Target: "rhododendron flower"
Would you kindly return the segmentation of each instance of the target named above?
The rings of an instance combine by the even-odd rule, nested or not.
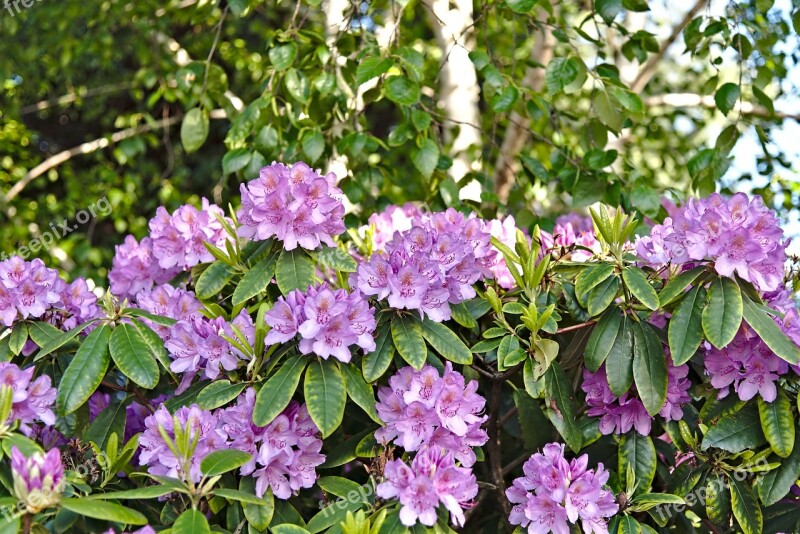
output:
[[[737,275],[750,282],[761,291],[775,291],[783,280],[786,243],[775,213],[764,205],[762,198],[757,195],[751,198],[743,193],[738,193],[728,200],[715,193],[705,199],[692,199],[672,217],[665,218],[663,224],[655,226],[648,237],[639,237],[635,243],[638,256],[656,268],[669,263],[678,265],[698,261],[713,261],[716,271],[723,276]]]
[[[594,417],[600,417],[599,430],[604,434],[623,434],[634,428],[642,436],[650,433],[653,418],[647,411],[643,403],[638,397],[634,386],[620,397],[616,397],[609,387],[604,365],[595,374],[584,368],[582,388],[586,395],[586,401],[589,406],[588,415]],[[687,365],[674,366],[668,357],[667,399],[658,414],[668,421],[677,421],[683,417],[682,405],[688,403],[691,399],[688,393],[691,384],[687,377],[689,369]]]
[[[610,475],[600,463],[595,470],[588,468],[588,454],[569,461],[564,458],[564,444],[550,443],[544,447],[543,452],[534,454],[523,466],[524,476],[516,479],[506,491],[506,496],[514,506],[509,517],[511,524],[527,528],[528,533],[545,534],[551,532],[558,534],[569,534],[570,524],[577,525],[580,520],[583,532],[607,533],[607,519],[615,514],[618,510],[613,494],[604,487]]]
[[[63,489],[64,471],[61,460],[61,452],[57,449],[51,449],[45,454],[35,452],[27,457],[20,452],[15,445],[11,447],[11,465],[14,493],[18,500],[24,504],[29,514],[35,514],[47,508],[51,508],[59,503]]]
[[[324,178],[301,161],[290,167],[277,162],[261,169],[258,178],[240,186],[242,205],[237,214],[240,225],[238,231],[241,236],[257,240],[265,240],[275,236],[282,241],[285,250],[293,250],[298,246],[310,250],[318,248],[321,242],[334,247],[333,237],[344,232],[344,207],[339,198],[343,193],[336,185],[336,175],[330,172]]]
[[[115,246],[115,253],[108,276],[111,292],[118,297],[132,299],[140,292],[151,287],[155,284],[164,284],[178,274],[179,268],[164,269],[159,266],[157,261],[153,256],[152,240],[148,237],[144,237],[139,243],[133,236],[127,235],[122,245]]]
[[[549,252],[560,256],[571,249],[570,260],[580,262],[590,260],[595,254],[602,252],[602,248],[595,233],[591,218],[581,216],[577,214],[570,214],[558,217],[552,233],[540,230],[540,237],[543,253]]]
[[[418,522],[426,526],[433,526],[437,519],[436,509],[442,504],[449,512],[454,525],[461,526],[465,523],[464,509],[469,508],[478,491],[476,479],[469,468],[456,466],[452,452],[446,451],[440,447],[430,446],[416,455],[410,466],[399,459],[387,462],[384,473],[385,481],[378,485],[376,494],[383,499],[397,499],[401,505],[399,517],[404,526],[411,527]]]
[[[350,293],[343,289],[333,290],[325,283],[316,287],[310,286],[305,294],[296,289],[284,297],[280,297],[272,309],[265,314],[265,320],[271,329],[264,340],[267,345],[287,342],[299,334],[301,338],[298,348],[302,354],[315,354],[325,359],[332,357],[345,363],[349,362],[351,358],[350,346],[356,345],[369,352],[375,349],[373,334],[376,326],[375,311],[358,291]]]
[[[0,362],[0,387],[10,387],[12,404],[7,423],[18,421],[20,425],[20,430],[26,435],[30,436],[35,429],[31,426],[36,422],[41,422],[47,425],[55,425],[56,418],[52,408],[56,400],[57,390],[51,386],[51,378],[45,374],[33,380],[34,366],[23,370],[13,363],[7,362]]]
[[[202,305],[193,292],[174,287],[168,284],[163,284],[140,292],[136,296],[136,306],[141,309],[153,314],[181,321],[189,321],[202,318],[200,312]],[[141,318],[141,320],[159,334],[164,341],[169,340],[171,327],[158,324],[146,318]]]
[[[476,392],[478,384],[475,380],[465,384],[464,376],[453,370],[451,362],[447,362],[442,377],[434,367],[427,365],[418,372],[411,367],[402,367],[389,381],[389,387],[379,388],[376,409],[386,425],[375,432],[376,439],[384,443],[393,442],[408,451],[416,451],[424,446],[445,448],[453,453],[456,459],[466,466],[472,466],[477,459],[472,448],[486,443],[488,436],[480,427],[488,418],[482,414],[486,400]]]

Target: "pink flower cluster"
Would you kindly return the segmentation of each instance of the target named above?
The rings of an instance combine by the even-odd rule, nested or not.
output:
[[[293,250],[298,246],[310,250],[316,249],[321,242],[334,247],[333,237],[345,231],[344,220],[344,207],[339,198],[343,193],[336,185],[336,176],[332,172],[323,177],[304,163],[298,162],[290,167],[277,162],[262,168],[257,179],[241,185],[240,189],[242,202],[238,215],[240,226],[238,230],[240,236],[257,240],[265,240],[274,236],[283,241],[284,249]]]
[[[203,199],[200,210],[190,205],[183,205],[170,215],[164,207],[158,207],[155,216],[149,222],[150,234],[139,242],[131,236],[127,236],[123,244],[116,247],[109,276],[110,288],[113,294],[121,297],[134,298],[139,292],[156,284],[164,284],[179,273],[201,263],[210,262],[215,259],[203,244],[206,242],[223,249],[225,242],[229,237],[217,217],[225,217],[221,208]]]
[[[756,195],[751,200],[745,193],[738,193],[728,200],[716,193],[703,200],[692,199],[672,217],[666,218],[663,224],[653,227],[650,237],[639,237],[636,242],[636,251],[640,258],[657,267],[669,263],[679,265],[699,261],[713,261],[715,269],[720,275],[731,276],[735,273],[761,291],[775,291],[783,281],[786,243],[775,213],[764,205],[762,198]]]
[[[434,367],[427,365],[418,372],[411,367],[402,367],[389,381],[389,386],[378,389],[377,412],[386,425],[376,431],[375,438],[383,443],[393,442],[408,451],[416,451],[425,448],[442,448],[449,451],[465,466],[470,467],[475,463],[476,457],[472,447],[483,446],[488,440],[488,436],[481,426],[489,417],[481,414],[485,405],[485,399],[477,393],[478,384],[475,380],[465,384],[464,376],[453,370],[451,363],[447,361],[443,377]]]
[[[174,287],[168,284],[164,284],[139,292],[136,296],[136,307],[153,314],[177,320],[187,321],[203,317],[200,313],[202,305],[193,292]],[[144,322],[158,333],[165,341],[169,340],[171,327],[157,324],[143,317]]]
[[[653,417],[649,415],[643,403],[638,397],[634,386],[620,397],[616,397],[610,390],[604,365],[595,374],[584,369],[582,388],[586,395],[586,401],[589,407],[587,415],[600,418],[599,430],[605,435],[613,433],[623,434],[634,428],[641,436],[650,434]],[[668,358],[668,385],[666,401],[658,414],[668,421],[677,421],[683,417],[682,405],[691,400],[688,393],[691,383],[688,377],[688,365],[674,366]]]
[[[0,362],[0,388],[7,387],[12,390],[12,407],[8,422],[19,421],[21,431],[26,435],[30,436],[35,429],[31,426],[36,422],[42,422],[47,425],[55,425],[56,418],[52,408],[57,396],[57,389],[51,386],[51,380],[49,376],[43,375],[32,381],[35,368],[31,367],[23,370],[13,363],[7,362]]]
[[[571,261],[582,262],[588,260],[601,251],[601,246],[596,236],[591,218],[573,214],[569,214],[558,217],[552,234],[544,231],[540,233],[543,252],[551,252],[557,256],[562,256],[566,251],[571,250]]]
[[[64,330],[68,330],[83,322],[99,316],[100,310],[96,303],[97,298],[89,289],[85,280],[80,278],[69,284],[60,278],[57,270],[48,268],[39,258],[28,262],[18,256],[14,256],[0,263],[0,324],[10,328],[17,319],[43,319]]]
[[[238,397],[236,405],[214,411],[202,410],[196,405],[180,408],[173,417],[163,405],[152,415],[145,418],[144,429],[139,441],[141,449],[139,464],[147,467],[149,473],[199,481],[202,476],[200,465],[204,457],[215,450],[235,448],[251,454],[253,458],[240,469],[241,475],[252,475],[256,480],[256,493],[261,498],[269,487],[277,498],[288,499],[302,488],[310,488],[316,480],[316,467],[324,462],[325,456],[320,453],[322,445],[318,429],[311,419],[305,406],[292,401],[286,409],[264,428],[251,423],[257,393],[251,388]],[[191,431],[191,437],[197,436],[197,447],[189,462],[189,473],[184,473],[182,463],[168,448],[157,427],[162,427],[170,437],[174,437],[174,421]]]
[[[295,290],[277,300],[273,308],[265,314],[265,321],[271,328],[264,341],[268,345],[284,343],[294,338],[299,332],[301,338],[298,348],[302,354],[315,354],[327,360],[331,356],[346,364],[351,358],[350,346],[356,344],[368,353],[376,348],[373,333],[376,326],[375,311],[358,291],[350,293],[343,289],[333,290],[326,283],[316,287],[310,286],[306,293]]]
[[[564,456],[564,444],[550,443],[544,447],[543,452],[534,454],[523,466],[524,476],[514,480],[513,485],[506,490],[506,496],[514,506],[509,518],[511,524],[527,528],[528,534],[567,534],[571,533],[570,524],[576,525],[580,520],[583,533],[608,534],[607,520],[619,510],[613,494],[604,488],[609,478],[609,474],[601,463],[595,469],[588,469],[588,454],[568,462]]]
[[[174,372],[183,374],[178,393],[184,391],[195,377],[202,370],[205,377],[214,380],[220,375],[220,368],[229,371],[236,369],[240,361],[248,357],[243,354],[223,336],[233,339],[238,339],[231,325],[236,326],[251,345],[255,342],[255,330],[253,322],[246,310],[242,310],[229,324],[223,317],[209,318],[201,316],[181,320],[171,327],[165,345],[173,360],[169,368]]]
[[[321,452],[322,443],[318,429],[310,417],[306,406],[292,401],[286,409],[265,427],[259,427],[252,423],[256,392],[251,388],[239,397],[236,405],[222,410],[220,416],[221,428],[229,437],[229,447],[238,449],[253,455],[253,459],[241,468],[241,475],[253,475],[256,479],[256,493],[260,498],[270,487],[276,498],[287,499],[301,489],[312,487],[316,480],[315,468],[325,462],[325,457]]]
[[[441,503],[446,507],[455,526],[463,526],[465,520],[464,509],[471,507],[472,501],[478,492],[476,478],[469,468],[456,466],[452,453],[437,447],[430,447],[415,456],[410,466],[400,459],[388,461],[384,470],[385,481],[378,485],[376,492],[381,499],[399,499],[401,508],[399,517],[403,525],[410,527],[419,522],[426,526],[432,527],[437,521],[436,511]]]
[[[351,285],[356,286],[366,295],[387,298],[390,306],[400,309],[418,310],[421,315],[426,315],[432,320],[439,322],[450,318],[450,304],[460,303],[477,295],[472,285],[482,277],[491,276],[490,266],[495,263],[495,252],[491,245],[491,236],[484,228],[485,222],[473,216],[465,217],[451,208],[445,212],[424,216],[419,223],[404,233],[396,232],[391,241],[387,243],[385,253],[375,255],[360,264],[356,273],[351,276]]]

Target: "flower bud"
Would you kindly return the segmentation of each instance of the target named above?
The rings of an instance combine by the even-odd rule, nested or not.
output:
[[[34,453],[29,457],[25,457],[17,448],[13,446],[11,461],[14,488],[14,492],[19,500],[25,504],[27,512],[33,514],[54,506],[59,503],[63,487],[64,472],[59,450],[53,448],[45,454],[39,453]]]

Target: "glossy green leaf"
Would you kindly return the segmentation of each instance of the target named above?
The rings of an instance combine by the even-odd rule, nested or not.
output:
[[[175,521],[171,529],[171,534],[211,534],[211,530],[207,520],[204,514],[198,510],[194,509],[188,509],[181,514]]]
[[[184,148],[187,152],[193,152],[199,149],[205,142],[208,136],[209,130],[209,119],[208,112],[199,108],[192,108],[185,116],[182,122],[180,133],[181,141]]]
[[[73,412],[85,403],[101,383],[110,363],[109,342],[111,331],[110,327],[104,324],[92,331],[83,342],[65,371],[58,386],[57,404],[58,412],[65,415]]]
[[[228,380],[220,380],[209,383],[198,395],[196,401],[200,408],[207,410],[212,410],[224,405],[236,398],[246,387],[245,383],[232,383]]]
[[[634,322],[629,316],[624,316],[621,321],[620,328],[605,363],[606,374],[611,391],[617,396],[621,396],[628,391],[633,383],[634,339]]]
[[[593,328],[586,346],[584,354],[586,368],[595,373],[605,361],[611,351],[616,339],[619,334],[622,323],[623,316],[618,308],[612,307],[607,310]]]
[[[84,498],[94,500],[132,500],[158,498],[173,492],[174,489],[165,485],[154,485],[128,490],[116,491],[105,493],[93,493]]]
[[[766,442],[761,427],[761,422],[757,408],[753,405],[748,405],[738,411],[720,418],[715,425],[711,426],[703,438],[702,449],[719,448],[732,453],[737,453],[747,449],[754,449]]]
[[[423,336],[427,341],[441,356],[457,364],[468,365],[472,364],[472,352],[453,331],[443,324],[425,318],[421,323],[421,332]]]
[[[624,478],[630,467],[635,477],[636,493],[646,493],[651,485],[656,471],[657,459],[655,447],[650,437],[641,435],[634,429],[623,435],[619,443],[618,459],[620,476]],[[626,481],[626,485],[630,485],[630,481]]]
[[[377,328],[376,349],[362,358],[362,368],[363,378],[368,382],[373,382],[383,376],[391,364],[395,350],[390,328],[388,323]]]
[[[282,294],[286,295],[293,290],[298,289],[305,291],[314,282],[315,276],[315,268],[312,259],[300,248],[296,248],[290,251],[285,250],[281,252],[276,265],[275,272],[277,284]]]
[[[659,303],[662,308],[673,302],[680,296],[684,294],[685,290],[702,274],[707,270],[703,267],[696,267],[680,274],[666,284],[659,294]]]
[[[340,426],[344,416],[344,410],[347,398],[345,378],[338,366],[333,360],[324,360],[319,359],[311,361],[306,372],[304,384],[304,396],[310,416],[320,430],[324,439]]]
[[[239,306],[260,293],[264,291],[274,275],[278,256],[276,254],[272,254],[258,262],[249,270],[244,274],[234,290],[232,297],[232,303],[234,307]]]
[[[204,300],[213,298],[233,279],[235,272],[228,264],[217,261],[208,266],[199,277],[195,285],[195,290],[197,297]]]
[[[634,267],[627,267],[622,272],[623,281],[628,289],[637,300],[652,310],[659,308],[659,299],[657,293],[648,280],[646,275],[641,269]]]
[[[410,106],[416,103],[420,97],[420,88],[417,83],[403,76],[394,75],[387,78],[384,84],[385,93],[388,99],[402,106]]]
[[[74,498],[62,498],[60,502],[60,506],[77,514],[91,518],[133,525],[147,525],[147,518],[139,512],[118,504],[97,500],[89,500]]]
[[[579,302],[585,307],[589,304],[587,299],[589,292],[612,276],[614,272],[614,266],[607,263],[601,263],[587,268],[581,271],[577,278],[575,288],[575,294]]]
[[[800,477],[800,433],[795,427],[794,434],[794,441],[791,452],[785,459],[781,460],[779,467],[761,475],[758,480],[757,486],[757,490],[759,497],[765,506],[771,506],[787,495],[796,482]]]
[[[271,489],[267,489],[261,500],[264,504],[252,504],[246,503],[242,506],[245,517],[250,524],[257,530],[265,531],[270,524],[273,518],[275,507],[274,497]],[[255,479],[252,477],[242,477],[239,484],[239,491],[249,494],[255,495]]]
[[[420,141],[419,146],[412,148],[410,156],[413,164],[425,178],[429,178],[433,173],[437,166],[440,154],[440,150],[438,144],[433,139],[425,138]]]
[[[545,412],[551,422],[570,448],[576,452],[580,450],[582,443],[582,433],[575,420],[577,409],[572,385],[558,362],[553,362],[545,374]]]
[[[635,322],[633,326],[634,338],[634,353],[633,372],[636,389],[647,411],[651,416],[655,416],[661,410],[666,400],[668,380],[668,372],[665,352],[662,344],[650,325],[646,322]]]
[[[686,363],[698,349],[703,338],[702,325],[702,312],[706,299],[706,290],[699,286],[694,288],[685,296],[676,309],[669,324],[668,335],[669,345],[673,361],[676,366]]]
[[[762,429],[767,441],[775,454],[783,458],[787,458],[793,450],[795,439],[795,426],[791,403],[783,389],[778,388],[776,399],[772,402],[766,402],[759,394],[758,399],[758,407]]]
[[[212,452],[205,456],[201,462],[200,468],[202,473],[207,476],[214,476],[223,474],[238,468],[250,461],[252,459],[252,455],[246,452],[235,449],[225,449]]]
[[[379,424],[384,424],[380,418],[375,407],[376,403],[372,387],[367,383],[359,370],[355,365],[349,364],[343,364],[341,367],[346,379],[346,389],[349,397],[374,421]]]
[[[718,109],[724,114],[727,115],[735,106],[741,94],[739,85],[732,83],[725,83],[716,91],[714,99]]]
[[[522,14],[526,14],[530,12],[534,7],[537,3],[538,0],[506,0],[505,2],[508,7],[514,12]]]
[[[587,308],[589,315],[593,317],[598,315],[607,309],[616,298],[619,290],[620,282],[618,276],[612,276],[600,283],[588,294],[587,301]]]
[[[730,491],[725,479],[720,475],[709,475],[706,485],[705,504],[706,512],[710,520],[714,523],[720,525],[728,524],[732,512],[731,507],[731,498]]]
[[[385,73],[390,69],[393,63],[392,59],[377,57],[366,57],[360,61],[356,70],[356,74],[355,79],[356,85],[361,85],[368,81]]]
[[[743,313],[744,319],[747,323],[759,336],[770,349],[777,355],[791,364],[797,364],[800,360],[800,348],[794,343],[784,334],[771,317],[748,298],[743,298]]]
[[[297,387],[308,360],[308,356],[296,355],[283,362],[278,370],[259,391],[257,396],[253,414],[253,422],[259,426],[266,426],[288,405]]]
[[[702,313],[702,324],[706,339],[714,346],[721,349],[726,346],[732,341],[739,329],[742,321],[743,305],[742,297],[739,287],[734,280],[726,277],[718,277],[713,279],[708,289],[708,301]]]
[[[731,504],[733,513],[739,526],[744,534],[760,534],[762,531],[763,521],[761,509],[751,488],[747,482],[737,480],[736,477],[730,477]]]
[[[424,339],[420,322],[413,317],[405,315],[394,317],[391,323],[392,336],[395,348],[404,360],[418,370],[424,366],[427,356],[427,350]]]
[[[120,324],[112,331],[108,345],[112,359],[121,372],[138,385],[146,389],[153,389],[159,381],[159,369],[155,359],[152,355],[148,346],[136,328],[130,324]]]
[[[348,251],[335,247],[324,247],[315,252],[316,260],[321,264],[327,267],[343,272],[351,273],[357,271],[357,264]]]
[[[95,443],[103,449],[105,449],[112,434],[116,434],[118,439],[122,439],[124,436],[127,419],[126,409],[128,402],[124,401],[112,401],[90,424],[84,433],[83,437],[84,441]]]

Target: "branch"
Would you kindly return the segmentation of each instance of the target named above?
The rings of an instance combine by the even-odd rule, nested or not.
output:
[[[717,109],[713,96],[707,95],[700,95],[692,93],[670,93],[666,94],[652,96],[645,99],[645,104],[649,107],[654,107],[663,106],[677,108],[685,108],[698,107],[712,109]],[[800,122],[800,113],[795,113],[776,111],[773,113],[768,109],[762,106],[755,105],[749,102],[738,101],[733,109],[742,115],[766,119],[793,120]]]
[[[3,205],[5,206],[20,194],[29,183],[48,171],[61,165],[74,157],[92,153],[141,134],[151,131],[169,127],[178,123],[183,119],[180,115],[149,123],[135,126],[116,132],[108,137],[104,137],[93,140],[56,154],[48,158],[33,168],[20,180],[11,187],[3,199]],[[215,119],[228,118],[224,110],[218,109],[210,112],[210,118]]]
[[[105,85],[90,89],[83,88],[77,91],[55,98],[41,101],[35,104],[24,106],[20,109],[20,114],[24,115],[48,109],[52,107],[70,104],[82,98],[88,98],[100,95],[121,91],[131,87],[131,83],[120,83]]]
[[[655,70],[658,64],[664,57],[669,48],[673,45],[680,35],[683,30],[697,15],[705,6],[708,0],[697,0],[694,6],[688,11],[684,17],[673,29],[671,33],[661,45],[659,50],[655,55],[650,57],[641,69],[632,83],[630,87],[633,92],[638,93],[645,87],[655,73]]]

